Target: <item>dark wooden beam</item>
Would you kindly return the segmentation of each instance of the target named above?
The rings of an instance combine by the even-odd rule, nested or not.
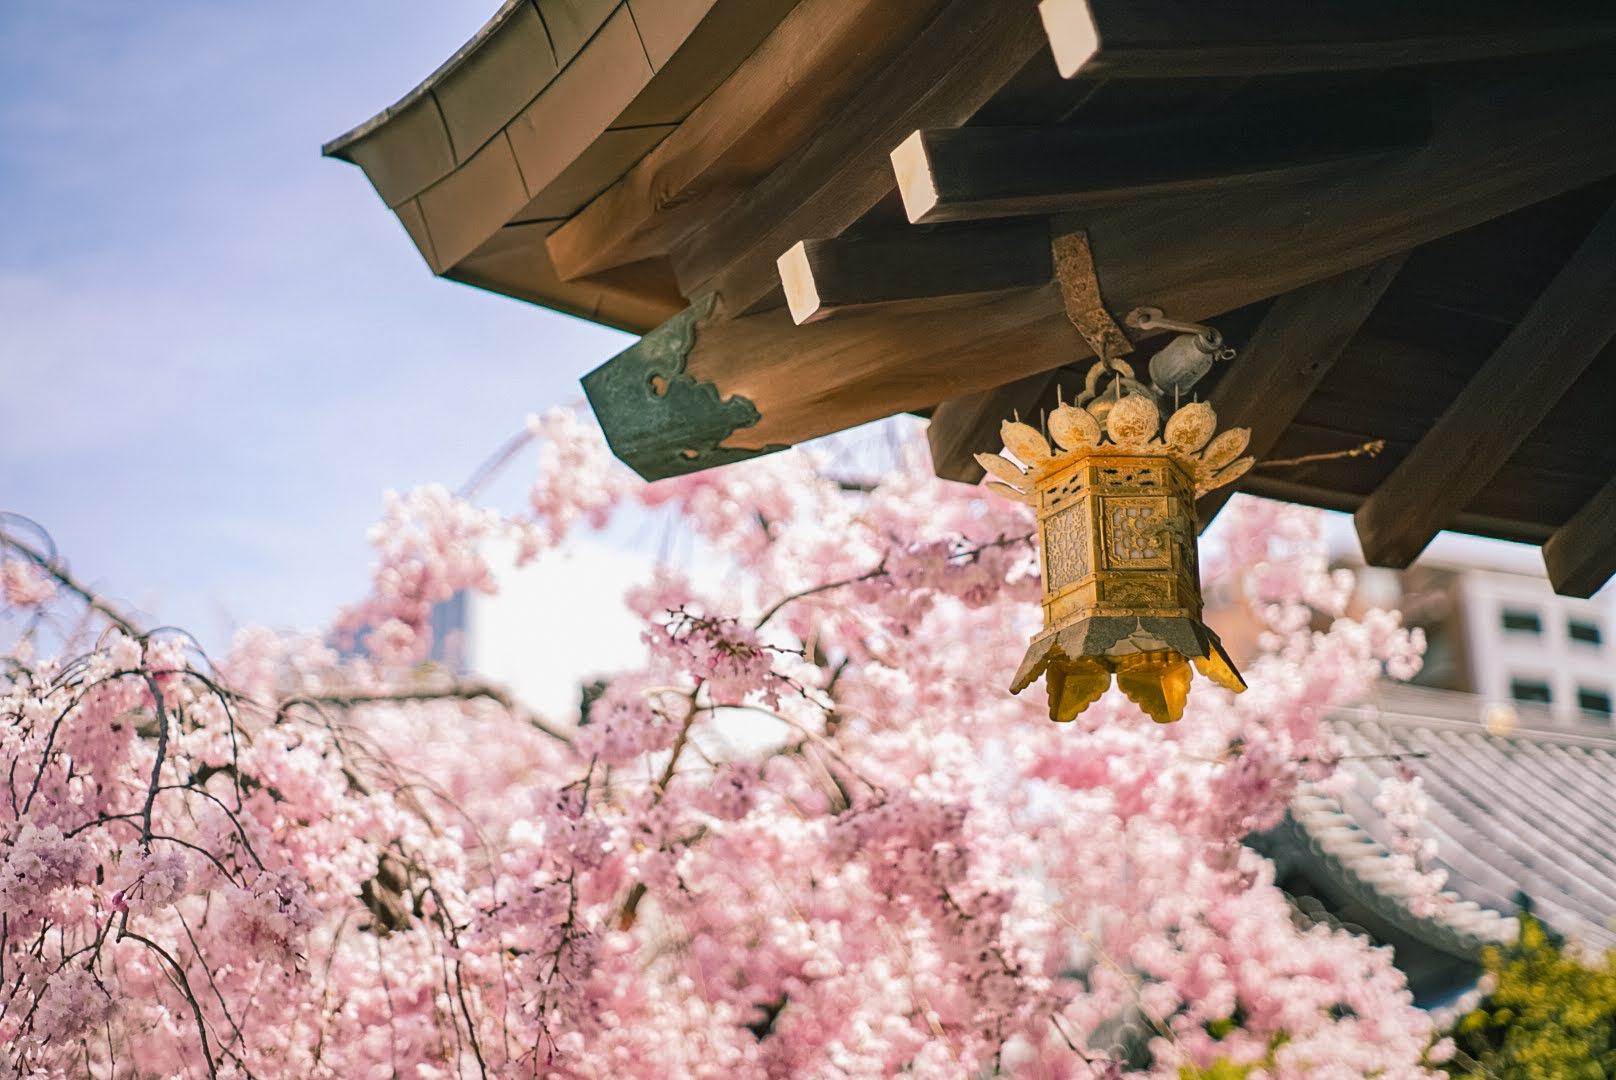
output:
[[[778,270],[790,313],[798,324],[812,322],[847,308],[1037,286],[1050,282],[1052,273],[1049,232],[1043,220],[916,230],[865,238],[807,240],[799,242],[778,259]]]
[[[667,137],[616,182],[548,236],[546,244],[557,275],[566,281],[669,252],[697,229],[721,216],[724,205],[745,193],[861,91],[866,81],[935,15],[943,0],[803,0],[741,65]]]
[[[1213,386],[1207,398],[1218,416],[1219,428],[1248,427],[1252,433],[1247,452],[1262,463],[1369,316],[1403,264],[1406,255],[1400,254],[1301,288],[1278,298],[1265,314],[1257,329]],[[1208,493],[1197,501],[1197,516],[1203,528],[1213,519],[1240,485],[1231,485]]]
[[[909,221],[937,222],[1076,211],[1116,202],[1170,194],[1247,188],[1255,183],[1281,183],[1318,176],[1380,154],[1415,149],[1430,137],[1429,106],[1420,86],[1399,81],[1367,98],[1364,92],[1287,93],[1273,100],[1175,118],[1143,130],[1115,131],[1066,126],[972,127],[915,131],[891,153],[891,161]]]
[[[1057,223],[1089,234],[1103,296],[1113,312],[1148,303],[1186,320],[1211,318],[1459,231],[1616,173],[1616,140],[1589,137],[1588,118],[1616,112],[1616,66],[1568,57],[1549,71],[1454,68],[1433,74],[1433,135],[1426,149],[1382,159],[1329,182],[1166,198],[1143,205],[1124,203]],[[716,311],[696,315],[679,358],[681,371],[722,398],[745,397],[758,414],[722,436],[723,447],[757,453],[900,412],[971,394],[1082,358],[1087,353],[1053,286],[970,296],[940,309],[934,304],[913,313],[897,303],[797,327],[785,309],[733,320]],[[658,414],[659,439],[678,447],[686,435],[676,410]],[[769,269],[779,252],[809,233],[799,232],[770,255]],[[602,413],[603,426],[628,421]]]
[[[1239,491],[1260,497],[1352,514],[1363,503],[1364,497],[1353,492],[1285,479],[1275,475],[1249,473],[1238,486]],[[1518,519],[1468,512],[1457,515],[1451,526],[1453,531],[1526,544],[1542,544],[1551,533]]]
[[[1227,371],[1221,373],[1207,398],[1218,414],[1220,430],[1244,426],[1253,430],[1249,452],[1260,458],[1268,453],[1369,315],[1403,263],[1401,254],[1292,291],[1274,302]],[[1052,371],[1038,373],[991,390],[938,404],[927,432],[935,469],[939,477],[973,483],[984,475],[973,454],[997,449],[999,423],[1015,412],[1029,418],[1055,406],[1055,384],[1061,380],[1068,401],[1083,375]],[[1211,492],[1196,505],[1203,527],[1232,495],[1233,487]],[[1136,368],[1164,341],[1142,347]]]
[[[888,156],[890,149],[916,128],[959,126],[1047,47],[1034,10],[1025,4],[954,0],[861,89],[861,93],[821,126],[795,154],[726,208],[720,221],[692,236],[689,244],[673,254],[674,268],[686,295],[716,292],[723,313],[743,313],[780,286],[775,260],[803,237],[838,237],[895,187]]]
[[[1616,334],[1616,207],[1605,213],[1525,316],[1410,453],[1355,513],[1355,522],[1366,560],[1376,566],[1407,567],[1434,537],[1481,492]]]
[[[987,390],[965,395],[939,403],[934,409],[927,428],[927,438],[934,470],[938,476],[974,484],[984,477],[984,470],[974,457],[977,452],[997,452],[1001,445],[999,427],[1002,422],[1015,416],[1032,419],[1053,405],[1054,389],[1060,374],[1059,370],[1042,372]]]
[[[1556,591],[1563,595],[1586,598],[1594,595],[1616,572],[1616,477],[1612,477],[1581,509],[1543,544],[1543,556],[1548,576]]]
[[[1616,12],[1604,3],[1478,4],[1470,0],[1437,0],[1413,5],[1400,0],[1314,0],[1305,4],[1278,0],[1234,0],[1196,5],[1178,0],[1040,0],[1039,9],[1060,73],[1070,79],[1080,73],[1106,78],[1175,78],[1359,70],[1495,59],[1575,49],[1616,39]]]

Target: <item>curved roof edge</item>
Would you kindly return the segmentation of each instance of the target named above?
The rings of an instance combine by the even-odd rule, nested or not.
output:
[[[1293,801],[1287,821],[1296,842],[1310,854],[1315,864],[1332,878],[1332,882],[1382,918],[1444,952],[1457,957],[1475,957],[1484,945],[1512,941],[1516,926],[1512,916],[1464,899],[1450,890],[1443,890],[1439,901],[1429,913],[1416,912],[1400,892],[1375,879],[1373,872],[1390,863],[1390,853],[1381,843],[1363,831],[1336,799],[1303,789]]]
[[[619,267],[609,272],[561,280],[549,258],[544,237],[618,179],[681,124],[770,34],[799,0],[506,0],[492,18],[429,77],[385,110],[323,146],[325,155],[357,164],[398,219],[434,273],[639,334],[686,306],[666,260]]]
[[[323,144],[320,150],[323,156],[350,160],[345,153],[351,145],[376,131],[409,107],[420,101],[498,31],[517,9],[530,5],[533,0],[504,0],[502,6],[457,50],[419,83],[404,94],[393,104]]]

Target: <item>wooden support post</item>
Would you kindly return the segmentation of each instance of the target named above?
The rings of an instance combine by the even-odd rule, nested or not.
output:
[[[1488,483],[1616,334],[1616,206],[1607,211],[1524,317],[1410,453],[1356,511],[1355,522],[1366,560],[1372,565],[1402,568],[1410,564],[1440,530],[1446,527]]]
[[[1379,154],[1415,149],[1429,137],[1430,112],[1420,87],[1395,80],[1392,89],[1366,101],[1363,94],[1293,92],[1271,102],[1229,109],[1160,125],[1145,133],[1097,131],[1076,127],[975,127],[916,131],[892,151],[891,158],[909,221],[921,223],[1075,211],[1115,202],[1188,192],[1245,189],[1254,184],[1289,182],[1320,175]]]
[[[1541,4],[1476,4],[1467,0],[1435,0],[1415,5],[1395,0],[1318,0],[1300,4],[1285,0],[1245,0],[1197,5],[1176,0],[1040,0],[1039,11],[1060,73],[1068,79],[1081,73],[1106,78],[1166,78],[1359,70],[1495,59],[1580,48],[1616,38],[1616,13],[1608,5],[1565,2]]]
[[[1052,279],[1048,228],[1042,220],[925,230],[906,230],[900,233],[867,238],[807,240],[799,242],[778,259],[778,270],[792,318],[799,324],[816,321],[844,308],[1037,286]]]
[[[1247,452],[1257,458],[1258,468],[1365,322],[1403,264],[1406,255],[1400,254],[1301,288],[1278,298],[1263,318],[1254,334],[1214,385],[1207,399],[1217,414],[1220,428],[1249,427],[1252,433]],[[1197,501],[1197,515],[1203,529],[1241,485],[1237,483],[1208,493]]]
[[[1582,508],[1544,543],[1542,550],[1548,576],[1556,591],[1562,595],[1585,598],[1593,596],[1616,572],[1616,477],[1612,477]]]

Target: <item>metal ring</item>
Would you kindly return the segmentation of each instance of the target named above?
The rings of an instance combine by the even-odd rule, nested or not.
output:
[[[1133,309],[1127,313],[1124,320],[1125,324],[1139,329],[1153,329],[1158,321],[1165,316],[1161,308],[1141,306]]]

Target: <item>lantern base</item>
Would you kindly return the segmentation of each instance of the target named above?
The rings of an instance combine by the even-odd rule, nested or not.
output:
[[[1118,688],[1159,724],[1180,719],[1192,677],[1191,666],[1218,685],[1238,694],[1247,687],[1214,632],[1197,620],[1183,616],[1135,616],[1103,615],[1090,617],[1061,628],[1049,630],[1033,639],[1009,689],[1016,694],[1046,675],[1051,720],[1070,722],[1103,694],[1115,676]]]

